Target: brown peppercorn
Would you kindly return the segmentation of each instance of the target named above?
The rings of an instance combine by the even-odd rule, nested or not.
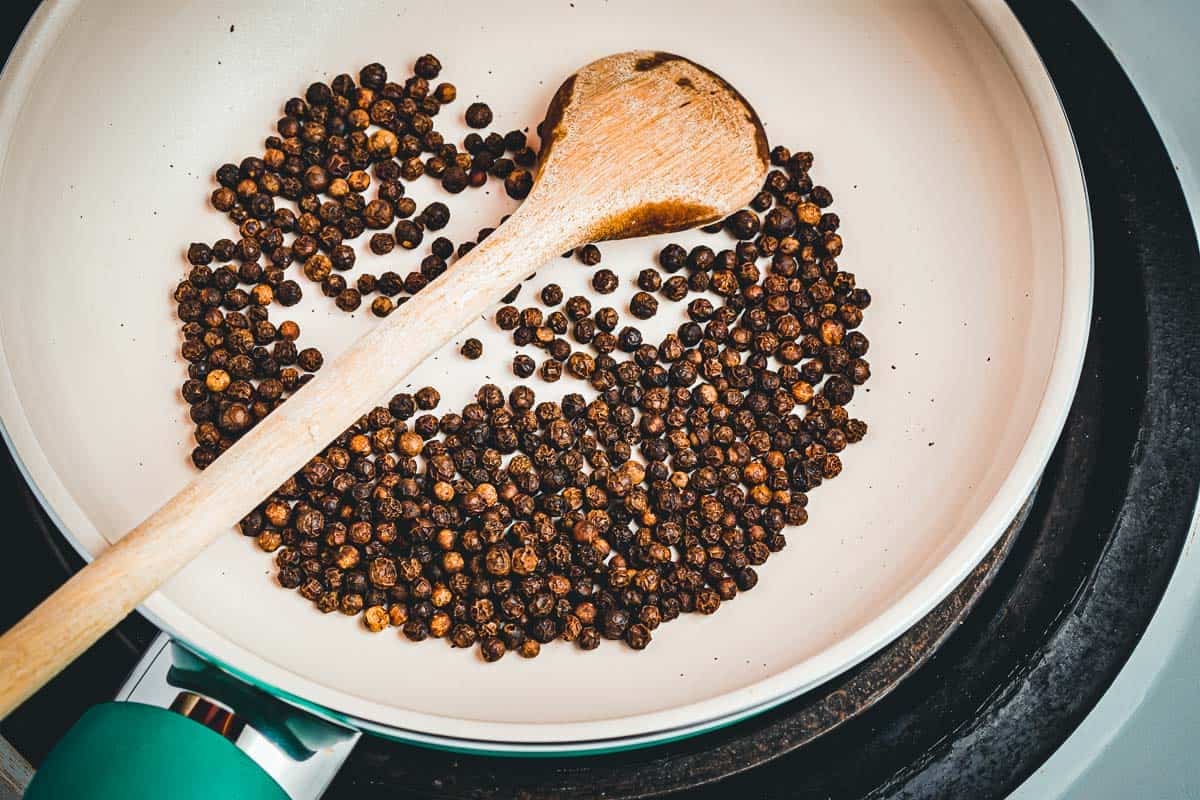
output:
[[[531,173],[524,169],[514,169],[504,180],[505,190],[509,197],[520,200],[525,198],[529,193],[533,185],[533,177]]]
[[[595,266],[602,262],[602,254],[599,248],[594,244],[586,244],[577,250],[576,254],[579,260],[586,266]]]
[[[386,317],[394,310],[395,306],[394,301],[389,297],[385,295],[377,296],[372,302],[371,307],[372,313],[378,317]]]
[[[634,623],[627,628],[624,633],[624,637],[627,644],[634,650],[641,650],[648,646],[652,638],[650,626],[640,623]],[[651,605],[645,608],[653,608]]]
[[[391,233],[385,232],[381,232],[373,235],[369,241],[369,248],[374,255],[385,255],[391,252],[395,248],[396,242],[394,237]]]
[[[441,176],[442,187],[447,191],[453,194],[461,193],[469,184],[469,176],[465,169],[457,165],[452,165],[445,168]]]
[[[348,312],[352,312],[356,310],[361,306],[362,298],[360,291],[353,288],[347,288],[338,293],[335,300],[337,307],[341,310]]]
[[[600,309],[596,312],[594,317],[597,327],[604,332],[609,333],[616,329],[619,322],[619,316],[615,309],[609,307],[605,307]]]
[[[649,319],[655,315],[658,309],[658,302],[653,296],[648,293],[643,291],[638,291],[632,298],[630,304],[630,312],[639,319],[645,320]]]
[[[636,283],[639,288],[646,292],[653,292],[658,290],[662,285],[662,278],[659,272],[650,267],[639,272]]]
[[[516,329],[521,322],[520,317],[520,311],[516,308],[512,306],[503,306],[497,311],[495,319],[497,324],[501,330],[510,331]]]
[[[382,606],[376,605],[365,609],[363,619],[364,625],[370,632],[380,632],[389,626],[390,619],[388,610]]]
[[[437,407],[441,399],[440,394],[434,387],[423,387],[414,394],[414,398],[417,408],[424,410],[431,410]]]
[[[477,359],[483,354],[483,346],[480,340],[472,337],[465,340],[460,351],[463,356],[472,360]]]
[[[550,357],[543,362],[539,371],[541,378],[548,382],[555,382],[561,378],[562,372],[562,363]]]
[[[617,289],[619,282],[617,275],[610,270],[605,268],[597,271],[593,276],[591,281],[593,289],[601,294],[609,294],[613,292]]]
[[[221,413],[218,419],[218,425],[223,432],[230,433],[241,433],[250,427],[254,421],[249,409],[241,403],[230,403]]]
[[[512,369],[514,374],[520,378],[527,378],[533,375],[536,368],[536,362],[530,357],[524,354],[520,354],[514,357]]]
[[[295,280],[285,280],[275,287],[275,297],[282,306],[289,307],[295,305],[302,299],[302,291],[300,286]]]
[[[559,305],[563,300],[563,290],[556,284],[552,283],[546,285],[541,292],[541,296],[542,302],[551,307]]]
[[[579,320],[586,317],[591,313],[592,307],[590,302],[586,297],[580,296],[574,296],[566,301],[565,310],[567,317],[571,320]]]
[[[673,276],[663,283],[662,290],[663,296],[669,300],[676,302],[683,300],[686,296],[689,290],[689,281],[681,276]]]
[[[490,663],[500,660],[504,655],[506,651],[505,646],[502,640],[496,637],[489,637],[482,640],[480,647],[480,652],[483,659]]]
[[[423,239],[423,231],[417,224],[410,220],[403,219],[396,224],[394,231],[395,242],[405,249],[413,249],[419,245]]]
[[[314,372],[320,369],[323,364],[323,356],[319,350],[315,348],[305,348],[298,353],[297,358],[297,365],[306,372]]]
[[[758,216],[751,210],[744,209],[737,212],[725,220],[725,227],[736,239],[745,240],[753,239],[759,233],[761,226]]]
[[[493,114],[489,106],[481,102],[477,102],[469,105],[465,113],[465,120],[468,126],[472,128],[479,129],[485,128],[492,123],[493,118]]]
[[[702,589],[695,594],[695,610],[700,613],[706,615],[714,613],[719,608],[721,601],[719,594],[715,591],[708,589]]]
[[[599,646],[601,639],[600,634],[595,627],[584,627],[576,641],[579,647],[584,650],[594,650]]]

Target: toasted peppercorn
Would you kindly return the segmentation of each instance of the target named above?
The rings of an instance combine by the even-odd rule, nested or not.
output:
[[[520,354],[514,357],[512,369],[514,374],[520,378],[527,378],[533,375],[536,368],[536,362],[530,357],[524,354]]]
[[[479,129],[485,128],[492,123],[493,117],[493,113],[489,106],[481,102],[477,102],[469,105],[465,113],[465,119],[468,126],[472,128]]]
[[[744,209],[735,213],[725,221],[725,227],[734,237],[740,240],[749,240],[758,235],[761,225],[758,216],[751,210]]]
[[[619,282],[617,275],[609,269],[601,269],[594,274],[591,281],[593,289],[602,294],[609,294],[613,292],[617,289]]]
[[[689,286],[688,281],[681,276],[673,276],[663,283],[662,290],[663,296],[669,300],[676,302],[683,300],[686,296],[689,290]]]
[[[315,348],[305,348],[298,353],[297,362],[301,369],[307,372],[314,372],[320,369],[323,364],[323,357],[320,351]]]
[[[461,354],[465,357],[472,360],[477,359],[483,354],[483,345],[479,339],[473,337],[465,340],[461,348]]]
[[[658,307],[658,301],[651,295],[643,291],[639,291],[632,298],[630,304],[630,311],[636,318],[644,320],[649,319],[657,313]]]
[[[602,254],[599,248],[594,244],[587,244],[576,250],[576,255],[581,262],[587,266],[596,266],[602,261]]]
[[[504,180],[505,191],[511,198],[520,200],[525,198],[529,193],[533,185],[533,177],[531,173],[524,169],[514,169]]]
[[[389,296],[382,295],[375,298],[371,304],[371,310],[374,315],[378,317],[385,317],[391,314],[395,307],[394,301]]]
[[[594,317],[597,327],[606,332],[611,332],[616,329],[619,321],[619,316],[615,309],[608,307],[598,309]]]
[[[415,393],[414,397],[417,409],[430,410],[437,407],[441,399],[440,393],[434,387],[423,387]]]
[[[657,291],[662,285],[662,277],[657,271],[651,268],[647,268],[639,272],[636,282],[638,287],[644,291],[649,292]]]

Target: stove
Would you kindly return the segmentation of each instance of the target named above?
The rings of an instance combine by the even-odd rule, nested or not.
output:
[[[1080,10],[1066,2],[1014,1],[1013,5],[1055,79],[1075,133],[1088,185],[1095,237],[1096,281],[1092,333],[1079,390],[1064,432],[1038,488],[1000,543],[956,592],[905,636],[851,672],[761,716],[694,739],[627,753],[571,759],[508,760],[441,752],[362,737],[324,796],[328,798],[635,798],[682,792],[697,798],[1003,797],[1013,792],[1032,799],[1064,794],[1103,734],[1089,713],[1113,682],[1138,681],[1122,671],[1152,620],[1165,595],[1164,613],[1178,606],[1169,588],[1191,527],[1200,479],[1200,259],[1194,226],[1176,172],[1149,113],[1118,63]],[[0,732],[34,765],[86,708],[114,697],[159,633],[136,613],[0,725]],[[6,453],[0,459],[0,512],[8,522],[6,573],[0,581],[0,627],[10,626],[82,563],[34,503]],[[1060,768],[1052,755],[1064,742],[1080,756]],[[6,52],[19,31],[4,30]]]

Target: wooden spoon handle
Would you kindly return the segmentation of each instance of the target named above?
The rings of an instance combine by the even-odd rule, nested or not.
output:
[[[152,515],[101,554],[0,638],[0,719],[16,707],[134,609],[149,594],[237,522],[397,384],[423,360],[487,310],[529,273],[560,253],[580,243],[582,232],[568,225],[556,204],[535,203],[533,194],[517,213],[460,261],[344,352]]]

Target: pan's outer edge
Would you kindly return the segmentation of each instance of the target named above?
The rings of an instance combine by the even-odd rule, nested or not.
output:
[[[959,565],[956,569],[930,575],[912,594],[928,598],[921,604],[900,602],[909,612],[880,618],[840,644],[856,654],[841,661],[842,666],[798,686],[792,675],[805,665],[799,665],[753,685],[688,707],[695,719],[720,720],[748,696],[784,698],[817,685],[866,658],[917,622],[958,585],[996,542],[1029,493],[1049,457],[1065,418],[1082,363],[1087,328],[1091,272],[1089,221],[1085,201],[1075,214],[1064,215],[1064,243],[1067,287],[1083,281],[1088,288],[1086,301],[1068,294],[1050,381],[1031,432],[1009,475],[993,501],[972,530],[989,530],[988,536],[965,536],[966,542],[945,561]],[[519,741],[525,743],[612,739],[630,735],[632,731],[660,730],[665,718],[679,715],[681,708],[614,720],[551,726],[515,725],[471,722],[471,730],[481,731],[488,742]],[[296,692],[257,679],[222,656],[227,650],[257,673],[272,672],[266,660],[227,643],[223,650],[196,646],[201,652],[240,677],[320,715],[344,722],[348,716],[298,695],[341,695],[289,674]],[[984,22],[1010,61],[1015,56],[1005,46],[1018,48],[1027,68],[1037,74],[1043,103],[1046,91],[1054,92],[1032,46],[1009,11],[978,0],[964,0]],[[192,623],[181,638],[194,644],[208,636],[220,643],[214,631],[191,620],[161,594],[152,595],[139,610],[161,628],[179,634],[180,626],[168,624],[167,618]],[[65,16],[73,4],[67,0],[48,0],[34,17],[13,53],[23,56],[34,47],[33,43],[53,32],[51,23]],[[1035,115],[1044,132],[1049,123],[1069,139],[1069,128],[1059,106],[1052,111],[1035,103]],[[1064,176],[1062,163],[1055,174],[1068,183],[1058,186],[1077,202],[1086,195],[1076,160],[1075,170]],[[18,464],[50,516],[74,545],[80,545],[47,502],[28,469],[17,457]],[[14,73],[28,72],[30,64],[12,57],[0,78],[0,92],[10,92]],[[437,729],[452,721],[406,711],[419,729]],[[2,103],[0,127],[15,114],[11,103]],[[350,697],[343,703],[331,703],[353,709],[356,704]],[[994,25],[1006,34],[997,39]],[[519,729],[522,736],[509,735]]]

